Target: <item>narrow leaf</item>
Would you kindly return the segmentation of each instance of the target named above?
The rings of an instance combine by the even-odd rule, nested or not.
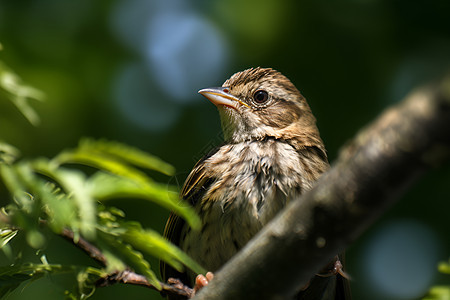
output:
[[[0,141],[0,164],[7,164],[9,165],[13,163],[19,155],[20,153],[18,149],[9,144]]]
[[[133,247],[163,260],[171,265],[176,269],[180,270],[179,264],[180,262],[199,275],[201,273],[205,274],[206,270],[202,267],[179,248],[172,244],[155,231],[147,229],[148,230],[142,230],[130,229],[123,237],[125,241],[132,245]]]
[[[173,175],[176,169],[171,165],[165,162],[159,158],[134,147],[129,146],[118,142],[102,140],[97,141],[90,139],[84,139],[80,142],[79,149],[83,151],[96,151],[103,154],[111,155],[112,157],[119,158],[124,161],[132,164],[136,166],[157,171],[167,175]]]
[[[15,237],[18,231],[19,230],[14,230],[7,228],[2,228],[4,229],[0,229],[0,248],[4,247],[10,241]]]
[[[108,244],[108,247],[114,249],[114,256],[115,256],[138,273],[144,275],[150,283],[158,289],[162,289],[156,275],[151,269],[150,265],[147,260],[143,257],[142,253],[133,248],[130,244],[124,243],[121,239],[107,233],[103,231],[99,236],[104,243]],[[108,257],[108,262],[110,261],[110,257]]]
[[[27,119],[31,124],[36,125],[40,122],[39,117],[33,108],[29,105],[28,100],[30,99],[39,100],[43,100],[44,94],[40,91],[32,87],[25,85],[17,75],[11,70],[0,60],[0,91],[3,91],[6,96],[17,108]]]
[[[65,191],[72,196],[77,207],[78,212],[78,216],[80,220],[80,228],[83,235],[88,239],[92,240],[95,236],[96,214],[96,206],[94,201],[86,184],[86,179],[84,174],[79,171],[56,168],[56,166],[43,158],[32,163],[35,170],[51,178],[60,184]]]
[[[173,187],[153,182],[137,183],[135,181],[103,172],[98,172],[90,178],[88,183],[92,194],[96,199],[103,200],[120,197],[122,198],[126,197],[143,199],[151,201],[174,212],[182,217],[195,229],[200,227],[200,220],[192,207],[182,202],[180,202],[178,193]]]
[[[2,297],[16,288],[23,282],[32,279],[34,280],[40,278],[46,274],[54,274],[72,272],[76,269],[71,266],[64,266],[56,264],[34,264],[28,263],[26,264],[20,265],[4,266],[0,267],[0,297]]]
[[[151,180],[145,173],[135,168],[113,158],[100,154],[82,150],[75,151],[67,151],[63,152],[54,159],[54,162],[58,164],[71,163],[77,163],[97,168],[98,169],[109,171],[109,172],[141,182],[147,182]]]

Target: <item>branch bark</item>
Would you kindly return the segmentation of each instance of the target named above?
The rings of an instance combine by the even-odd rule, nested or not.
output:
[[[440,82],[420,89],[412,93],[406,100],[384,112],[378,119],[359,133],[353,141],[342,150],[338,159],[332,168],[322,176],[313,189],[294,201],[269,224],[216,274],[214,280],[197,294],[194,299],[282,299],[290,297],[337,254],[344,250],[353,241],[390,206],[427,170],[448,161],[450,149],[450,76]]]
[[[158,291],[153,285],[149,283],[145,276],[141,275],[129,270],[125,270],[120,272],[110,274],[105,278],[103,278],[96,282],[96,287],[105,287],[119,283],[136,285],[149,288]],[[167,295],[174,295],[183,297],[187,299],[192,297],[192,290],[189,288],[181,284],[169,284],[160,282],[161,288],[161,293]]]
[[[93,259],[97,262],[104,267],[108,266],[107,265],[107,261],[106,258],[103,253],[99,249],[89,242],[82,237],[80,236],[76,238],[75,237],[74,232],[66,228],[64,228],[60,235],[68,241],[75,245],[75,246],[79,248],[87,254]],[[47,223],[43,221],[42,221],[42,223]]]
[[[104,278],[100,278],[96,283],[96,287],[105,287],[113,285],[117,283],[130,284],[149,288],[158,291],[158,289],[150,283],[145,276],[136,273],[130,270],[122,270],[124,271],[110,273]],[[83,251],[97,262],[104,267],[107,267],[108,263],[106,258],[100,249],[99,249],[81,236],[75,237],[74,232],[66,228],[60,234],[63,238],[67,240]],[[181,296],[186,298],[191,298],[193,293],[191,289],[179,283],[169,284],[160,282],[161,288],[160,292],[167,295],[172,295]],[[40,223],[46,224],[45,220]]]

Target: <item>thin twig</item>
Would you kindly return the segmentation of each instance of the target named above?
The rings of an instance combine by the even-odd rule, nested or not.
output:
[[[149,283],[146,277],[129,270],[125,270],[120,272],[114,272],[103,278],[100,278],[96,283],[96,287],[103,287],[110,286],[117,283],[129,284],[141,286],[149,288],[158,291],[156,287]],[[66,228],[59,234],[64,238],[82,250],[88,255],[104,267],[106,267],[108,263],[106,258],[100,249],[99,249],[81,236],[75,237],[74,232]],[[193,294],[190,288],[177,282],[170,284],[159,282],[161,286],[160,292],[166,294],[175,295],[187,298],[191,298]],[[44,220],[40,223],[46,223]]]
[[[80,236],[75,237],[74,232],[66,228],[64,228],[60,235],[64,238],[69,241],[82,250],[92,258],[99,263],[104,267],[108,266],[107,265],[107,260],[103,253],[95,246]]]
[[[129,270],[123,270],[125,271],[109,274],[108,276],[97,281],[96,286],[100,287],[104,287],[119,283],[136,285],[146,287],[152,289],[157,290],[153,285],[149,283],[145,276],[135,273]],[[187,299],[192,297],[192,290],[188,287],[181,285],[177,282],[173,284],[160,283],[161,285],[161,293],[166,294],[181,296]]]

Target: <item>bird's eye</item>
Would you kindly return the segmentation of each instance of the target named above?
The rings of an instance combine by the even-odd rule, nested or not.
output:
[[[269,97],[268,93],[264,90],[259,90],[255,92],[253,96],[254,100],[257,104],[263,104],[267,102],[269,98]]]

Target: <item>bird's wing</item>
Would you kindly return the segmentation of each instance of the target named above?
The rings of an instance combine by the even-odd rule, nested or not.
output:
[[[208,176],[207,176],[204,162],[205,157],[196,164],[191,172],[188,176],[183,186],[181,193],[181,198],[187,201],[194,206],[198,202],[199,198],[199,191],[201,195],[205,194],[200,192],[206,189],[205,184],[208,180]]]
[[[181,233],[181,231],[185,223],[183,219],[171,212],[165,227],[164,233],[164,237],[171,242],[178,246]],[[164,282],[165,282],[170,278],[176,278],[181,280],[184,284],[188,284],[186,274],[179,272],[175,269],[160,259],[160,272]]]
[[[188,202],[192,205],[195,205],[203,196],[211,182],[211,178],[206,173],[204,161],[218,150],[215,149],[199,161],[188,176],[183,186],[180,196],[183,200]],[[171,212],[165,227],[164,233],[164,237],[174,244],[179,246],[181,237],[182,230],[186,222],[180,217]],[[165,281],[169,278],[175,278],[179,279],[186,284],[189,284],[185,273],[180,273],[162,261],[160,263],[160,271],[164,281]]]

